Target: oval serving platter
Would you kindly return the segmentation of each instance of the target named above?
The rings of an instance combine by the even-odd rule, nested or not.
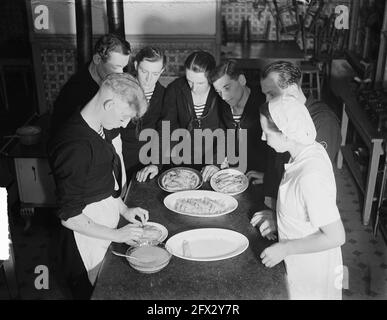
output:
[[[170,252],[170,253],[182,259],[200,261],[211,261],[222,260],[234,257],[244,252],[248,248],[249,244],[247,237],[240,233],[232,230],[219,228],[201,228],[199,229],[193,229],[176,234],[167,240],[166,247]]]
[[[227,214],[235,210],[238,206],[238,201],[234,198],[232,196],[212,191],[204,190],[191,190],[189,191],[181,191],[168,195],[164,200],[164,205],[170,210],[180,214],[201,217],[215,217]]]

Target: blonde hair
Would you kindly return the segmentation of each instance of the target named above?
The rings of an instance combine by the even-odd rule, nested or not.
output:
[[[119,98],[124,101],[128,102],[128,107],[132,108],[135,113],[135,118],[140,118],[144,115],[147,110],[148,106],[144,93],[139,84],[138,80],[132,76],[126,73],[119,74],[108,74],[102,82],[101,86],[101,90],[109,90]]]

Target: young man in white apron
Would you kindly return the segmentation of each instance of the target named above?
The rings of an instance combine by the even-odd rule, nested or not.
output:
[[[64,228],[61,240],[61,264],[64,274],[74,298],[84,299],[90,297],[101,264],[111,242],[126,242],[136,240],[142,235],[141,224],[145,223],[149,217],[148,212],[141,208],[129,208],[122,202],[123,189],[126,181],[124,164],[122,160],[121,143],[120,136],[112,138],[110,130],[121,127],[126,127],[130,120],[141,117],[147,111],[147,105],[145,97],[136,79],[127,74],[111,74],[104,79],[98,92],[79,113],[75,113],[53,139],[49,142],[49,157],[57,187],[57,194],[59,207],[58,214]],[[131,223],[123,227],[116,229],[121,215]]]

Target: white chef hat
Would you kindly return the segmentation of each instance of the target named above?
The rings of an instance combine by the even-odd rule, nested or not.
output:
[[[316,131],[315,126],[309,112],[305,106],[301,101],[290,95],[283,95],[269,101],[268,108],[271,116],[278,129],[289,138],[305,145],[312,144],[316,138]]]

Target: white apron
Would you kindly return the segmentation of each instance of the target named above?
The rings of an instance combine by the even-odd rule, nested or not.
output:
[[[84,265],[88,273],[89,280],[93,286],[97,278],[100,267],[106,253],[111,243],[111,240],[104,240],[86,236],[75,231],[74,232],[74,237]],[[120,216],[119,209],[119,198],[114,198],[112,196],[94,203],[89,204],[83,209],[82,213],[98,224],[111,228],[116,228],[118,224]],[[126,173],[122,153],[122,143],[120,135],[111,141],[121,161],[122,171],[122,182],[123,195],[126,189]],[[117,181],[115,181],[115,189],[118,189]]]
[[[340,218],[336,203],[336,186],[330,161],[323,147],[316,143],[306,149],[291,163],[285,165],[285,172],[279,188],[277,203],[277,219],[279,239],[302,239],[320,230],[312,222],[318,221],[322,226],[333,222]],[[343,270],[341,248],[339,247],[319,252],[286,256],[284,260],[286,268],[289,299],[304,299],[334,300],[342,298],[342,290]],[[313,208],[314,212],[307,212],[305,201],[301,187],[301,178],[314,173],[318,173],[319,181],[311,181],[315,185],[310,186],[306,183],[302,182],[302,188],[311,189],[307,193],[309,198],[318,208]],[[322,188],[316,187],[322,178],[326,178]],[[322,191],[326,196],[321,196]]]
[[[332,249],[316,253],[306,254],[292,255],[285,258],[286,271],[286,275],[289,297],[292,300],[342,300],[342,289],[343,275],[341,251],[340,248],[334,248]]]

